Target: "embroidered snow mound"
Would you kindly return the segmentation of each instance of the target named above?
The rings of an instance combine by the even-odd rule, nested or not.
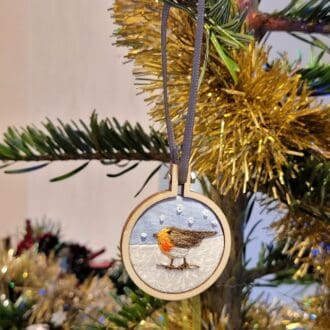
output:
[[[223,235],[212,238],[204,239],[199,247],[190,249],[186,257],[186,259],[191,268],[187,269],[168,269],[164,268],[170,264],[170,259],[161,253],[157,244],[134,245],[130,245],[130,253],[131,261],[136,272],[139,277],[152,288],[168,293],[180,293],[197,287],[210,277],[219,263],[223,253],[224,245]],[[174,259],[174,266],[179,266],[183,263],[183,259]]]

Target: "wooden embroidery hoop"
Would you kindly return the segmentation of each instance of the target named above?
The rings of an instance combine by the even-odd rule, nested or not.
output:
[[[129,249],[131,233],[136,223],[145,211],[155,204],[163,200],[174,197],[178,195],[178,166],[171,164],[171,177],[169,190],[157,193],[151,196],[138,205],[130,214],[124,226],[121,238],[121,252],[123,261],[125,268],[133,282],[144,291],[149,294],[160,299],[168,300],[172,301],[186,299],[199,294],[211,286],[219,277],[222,273],[228,261],[231,248],[231,237],[230,228],[226,217],[220,208],[210,199],[198,193],[191,191],[190,172],[188,176],[189,180],[183,185],[182,194],[180,194],[184,197],[190,198],[205,205],[215,214],[218,219],[223,232],[224,242],[224,247],[222,255],[216,268],[209,278],[193,289],[178,293],[170,293],[160,291],[151,287],[139,277],[134,268],[131,261]]]

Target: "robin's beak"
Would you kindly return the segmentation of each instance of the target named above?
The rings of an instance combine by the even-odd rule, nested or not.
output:
[[[154,233],[153,236],[154,238],[158,238],[158,234],[156,233]]]

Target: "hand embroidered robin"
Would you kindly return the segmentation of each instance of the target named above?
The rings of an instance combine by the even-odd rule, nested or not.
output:
[[[214,236],[218,233],[214,231],[199,231],[182,229],[175,227],[165,227],[158,232],[153,235],[157,239],[159,248],[160,248],[161,252],[170,258],[170,264],[164,267],[168,269],[182,269],[195,268],[200,266],[193,265],[189,265],[186,260],[186,256],[191,248],[196,247],[200,245],[203,239]],[[175,258],[183,258],[183,264],[178,267],[174,267],[173,263]]]

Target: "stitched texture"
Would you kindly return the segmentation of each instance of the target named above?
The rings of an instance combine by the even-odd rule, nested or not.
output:
[[[152,288],[169,293],[178,293],[193,289],[199,286],[213,274],[222,258],[225,242],[223,230],[218,218],[209,207],[196,200],[181,196],[177,196],[172,198],[166,199],[154,204],[141,215],[135,224],[130,237],[129,250],[130,260],[136,273],[142,281]]]

